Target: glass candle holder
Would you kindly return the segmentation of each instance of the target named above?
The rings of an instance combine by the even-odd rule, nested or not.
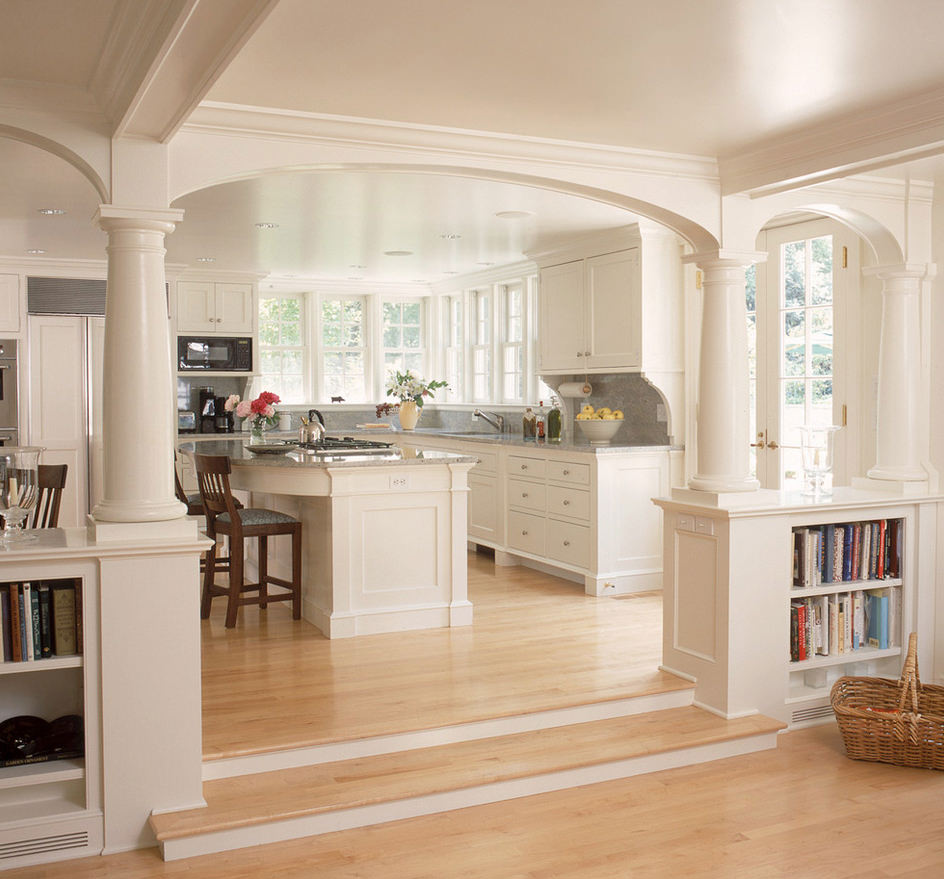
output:
[[[801,435],[801,447],[803,471],[803,497],[823,498],[832,496],[835,435],[841,428],[835,425],[821,426],[804,425],[799,428]]]

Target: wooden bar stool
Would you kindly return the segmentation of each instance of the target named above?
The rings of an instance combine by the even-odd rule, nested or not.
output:
[[[187,516],[205,517],[202,496],[199,491],[191,493],[185,492],[177,470],[177,456],[176,451],[174,457],[175,462],[174,473],[176,498],[187,507]],[[215,561],[217,571],[229,571],[230,556],[217,554]],[[206,568],[206,553],[200,557],[200,571],[204,572]],[[238,499],[234,498],[234,503],[237,509],[241,509],[243,505]]]
[[[228,599],[225,626],[229,628],[236,625],[239,605],[257,604],[264,609],[270,601],[292,601],[293,619],[301,618],[301,522],[286,514],[259,508],[238,508],[232,495],[229,482],[231,467],[229,457],[193,454],[207,525],[207,536],[215,541],[218,534],[228,535],[230,545],[229,586],[222,586],[215,583],[217,548],[215,542],[207,554],[201,606],[201,618],[209,618],[212,598],[225,595]],[[268,573],[268,537],[289,534],[292,538],[292,580],[277,578]],[[258,582],[244,584],[245,539],[258,538]],[[268,585],[276,586],[286,591],[270,595]],[[247,597],[245,592],[257,592]]]
[[[39,464],[37,476],[39,493],[35,509],[31,512],[27,522],[27,528],[57,528],[62,495],[66,484],[68,465],[64,464]]]

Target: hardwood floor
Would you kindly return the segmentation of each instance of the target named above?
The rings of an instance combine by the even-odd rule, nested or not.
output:
[[[292,621],[286,607],[242,608],[237,629],[224,629],[222,601],[203,625],[203,688],[204,760],[421,729],[683,688],[689,685],[657,669],[661,654],[661,599],[657,592],[620,600],[588,597],[579,585],[523,568],[496,568],[487,554],[469,554],[469,591],[476,610],[474,626],[328,640],[307,623]]]
[[[459,879],[662,879],[774,879],[917,879],[944,875],[944,773],[849,761],[834,724],[782,735],[777,749],[674,770],[361,829],[169,863],[161,861],[155,849],[6,872],[9,879],[157,879],[162,876],[195,879],[245,879],[274,876],[284,879]]]

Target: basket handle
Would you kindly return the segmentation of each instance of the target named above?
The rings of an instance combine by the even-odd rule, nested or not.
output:
[[[918,699],[917,692],[920,685],[917,656],[917,633],[911,632],[909,638],[909,644],[905,662],[902,671],[900,681],[902,685],[899,699],[898,708],[900,712],[906,711],[906,702],[910,696],[910,710],[913,715],[918,715]]]

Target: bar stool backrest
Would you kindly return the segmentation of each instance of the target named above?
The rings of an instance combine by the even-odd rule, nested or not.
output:
[[[232,526],[234,539],[241,539],[241,520],[237,513],[237,508],[230,489],[229,476],[231,472],[230,460],[228,456],[203,455],[195,453],[194,458],[198,482],[207,521],[208,534],[212,537],[215,533],[215,520],[220,514],[227,513]]]
[[[39,464],[37,476],[39,492],[37,503],[27,522],[27,528],[57,528],[63,490],[66,484],[68,465],[64,464],[53,465],[49,464]]]

